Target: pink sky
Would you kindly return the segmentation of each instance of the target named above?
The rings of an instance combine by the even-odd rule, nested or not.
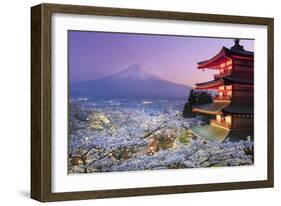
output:
[[[233,39],[180,36],[151,35],[135,34],[74,31],[69,31],[69,63],[70,81],[76,81],[91,80],[101,78],[123,70],[133,64],[140,64],[145,71],[155,74],[161,78],[169,81],[183,84],[193,86],[194,83],[207,81],[213,78],[214,71],[203,71],[197,69],[197,62],[208,59],[218,53],[223,46],[230,48],[234,44]],[[240,42],[246,50],[254,51],[254,40],[241,40]]]

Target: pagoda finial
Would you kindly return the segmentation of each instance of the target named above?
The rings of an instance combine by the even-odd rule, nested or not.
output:
[[[234,38],[234,44],[235,42],[234,46],[231,47],[232,50],[244,50],[243,46],[238,43],[240,43],[240,39],[236,38],[235,40]]]

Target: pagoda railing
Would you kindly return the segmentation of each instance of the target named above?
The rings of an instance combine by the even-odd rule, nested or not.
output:
[[[218,74],[214,74],[214,79],[218,79],[224,76],[230,75],[231,73],[231,71],[229,70],[222,72]]]
[[[227,128],[230,128],[231,126],[231,124],[225,121],[210,120],[211,123],[213,124]]]
[[[230,100],[231,98],[231,97],[226,95],[222,96],[216,95],[217,96],[213,97],[213,100]]]

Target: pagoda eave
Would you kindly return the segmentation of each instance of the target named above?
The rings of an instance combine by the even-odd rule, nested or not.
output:
[[[196,63],[198,64],[197,68],[200,69],[217,69],[215,66],[229,59],[238,59],[249,60],[253,60],[254,58],[254,53],[243,49],[238,50],[236,49],[229,49],[225,47],[223,47],[219,53],[213,57],[207,60]]]
[[[243,130],[238,130],[240,129],[235,130],[231,130],[211,125],[204,125],[206,126],[191,127],[190,130],[193,134],[199,138],[201,138],[210,142],[223,142],[227,141],[232,142],[238,142],[242,140],[246,141],[250,136],[253,141],[253,137],[254,133],[253,134],[253,129]]]
[[[245,60],[252,60],[255,58],[251,57],[246,57],[235,55],[231,55],[231,58]]]
[[[222,77],[221,78],[206,82],[201,83],[197,83],[195,87],[195,89],[201,90],[210,89],[215,89],[220,86],[225,85],[234,84],[232,83],[247,85],[253,85],[254,83],[254,82],[253,78],[239,77],[235,75],[230,75]]]
[[[200,109],[196,108],[194,108],[193,107],[192,112],[196,112],[204,114],[217,115],[222,114],[222,112],[220,111],[212,111]]]
[[[222,109],[228,105],[230,103],[228,102],[214,102],[212,103],[206,104],[194,106],[192,110],[194,112],[205,113],[203,114],[217,115],[222,114]]]
[[[194,135],[198,137],[206,140],[210,142],[223,142],[227,137],[230,131],[229,130],[218,127],[217,127],[210,125],[204,125],[206,126],[202,126],[194,127],[190,128],[190,130]]]
[[[200,63],[197,67],[197,69],[212,69],[217,70],[221,69],[216,65],[218,65],[226,61],[227,60],[229,60],[229,58],[225,57],[220,57],[219,59],[214,62],[204,64],[200,65]]]
[[[230,104],[223,108],[222,111],[224,114],[237,115],[246,115],[253,116],[254,112],[254,105],[252,104],[234,103],[230,103]]]
[[[224,48],[222,48],[220,52],[212,58],[207,60],[196,63],[198,64],[198,67],[196,68],[201,69],[210,68],[218,64],[224,60],[226,59],[225,52]]]
[[[214,80],[206,82],[196,84],[195,90],[196,89],[200,90],[211,89],[215,89],[220,86],[224,84],[224,80],[222,79],[216,79],[218,80]]]

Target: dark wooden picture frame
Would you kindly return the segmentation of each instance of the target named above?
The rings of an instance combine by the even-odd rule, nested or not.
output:
[[[273,56],[274,20],[271,18],[251,17],[190,13],[162,11],[110,8],[69,5],[45,4],[41,4],[31,8],[31,197],[42,202],[102,198],[147,195],[154,195],[178,193],[213,191],[243,189],[273,187],[274,181],[274,163],[273,158],[274,150],[274,123],[273,70]],[[51,109],[51,86],[51,16],[55,13],[61,13],[85,15],[115,16],[122,17],[129,17],[159,19],[178,20],[200,22],[215,22],[239,24],[264,25],[267,26],[267,30],[268,58],[267,62],[268,88],[268,124],[267,139],[268,143],[267,152],[267,180],[259,181],[254,181],[223,183],[174,186],[153,187],[145,188],[123,189],[88,191],[75,192],[55,193],[51,192],[51,181],[52,177],[51,162],[51,124],[52,120]]]

